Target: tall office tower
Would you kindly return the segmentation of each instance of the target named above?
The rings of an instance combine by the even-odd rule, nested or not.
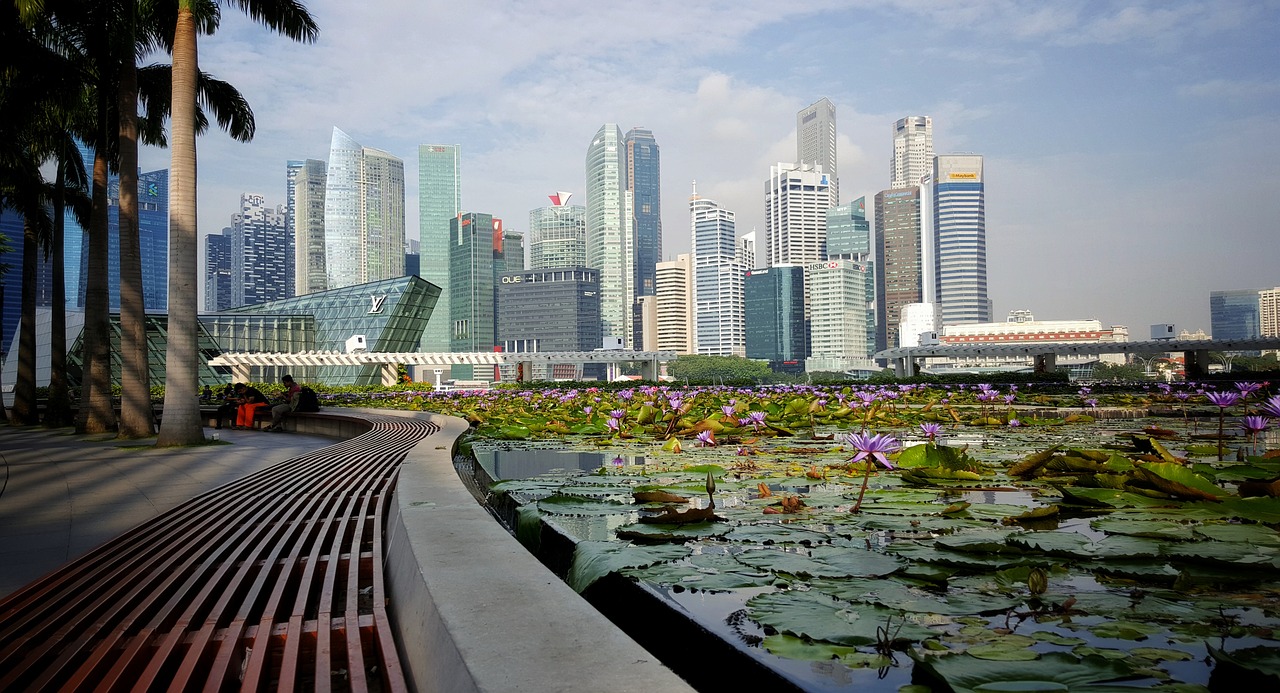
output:
[[[363,147],[338,128],[334,128],[328,165],[325,204],[325,244],[328,287],[332,289],[404,276],[405,196],[403,161],[384,151]]]
[[[661,351],[672,351],[682,355],[694,354],[694,337],[692,316],[693,296],[692,261],[690,254],[678,254],[675,260],[658,263],[656,269],[657,326],[657,349]]]
[[[496,297],[495,288],[499,275],[507,272],[507,258],[505,253],[502,221],[489,214],[466,212],[460,214],[450,222],[451,241],[448,247],[450,263],[450,291],[449,313],[452,325],[450,351],[459,352],[492,351],[497,342],[496,335]],[[453,371],[455,377],[471,377],[459,374],[460,367],[455,365]]]
[[[525,257],[524,235],[512,230],[505,230],[502,237],[501,257],[495,259],[497,270],[499,274],[526,270]],[[499,225],[502,220],[498,220]]]
[[[806,353],[804,305],[804,271],[800,265],[783,265],[751,270],[746,273],[744,284],[744,310],[747,358],[767,360],[774,371],[803,372]]]
[[[876,350],[877,303],[875,292],[875,265],[872,259],[872,247],[870,225],[866,216],[865,197],[861,197],[851,203],[831,208],[827,214],[827,260],[853,260],[870,268],[873,280],[869,285],[869,293],[867,297],[864,320],[869,327],[867,351],[873,354]]]
[[[144,308],[148,312],[162,312],[167,310],[168,280],[168,169],[149,172],[140,172],[138,179],[138,214]],[[118,215],[113,211],[108,214],[108,272],[109,310],[116,313],[120,306],[120,228]],[[84,294],[88,273],[88,235],[81,232],[77,257],[79,263],[77,267],[76,294],[67,291],[68,301],[75,301],[75,306],[83,308],[85,304]],[[108,206],[112,210],[119,210],[119,177],[113,174],[108,178]],[[85,150],[86,165],[92,166],[92,154]],[[70,270],[69,257],[64,257],[64,266]],[[69,233],[66,240],[71,240],[77,235]],[[68,280],[68,289],[74,283]]]
[[[632,213],[635,243],[635,296],[654,295],[656,289],[655,278],[656,264],[662,255],[662,237],[660,191],[660,155],[659,148],[650,129],[634,128],[625,134],[624,145],[626,160],[626,188],[630,191],[633,204]]]
[[[891,188],[897,189],[920,185],[923,178],[932,173],[934,155],[932,137],[932,118],[927,116],[909,116],[896,121],[894,125],[893,151],[890,168]]]
[[[836,110],[833,104],[825,97],[797,113],[797,162],[820,166],[829,177],[829,202],[826,207],[839,205],[838,182]]]
[[[287,275],[289,250],[286,239],[285,212],[278,207],[274,209],[267,206],[263,194],[243,193],[240,202],[240,211],[232,217],[230,244],[232,272],[232,308],[293,297],[294,280]]]
[[[736,246],[737,248],[737,258],[744,268],[750,269],[756,265],[756,232],[752,231],[738,238]]]
[[[810,354],[806,364],[806,371],[826,371],[841,372],[853,369],[864,369],[870,366],[869,335],[875,328],[866,322],[868,299],[873,292],[874,272],[867,263],[849,260],[829,260],[824,262],[811,263],[807,269],[806,284],[810,315]]]
[[[460,145],[419,145],[419,233],[421,245],[420,277],[441,288],[440,306],[449,306],[450,284],[449,253],[445,250],[449,243],[451,222],[461,211]],[[449,350],[451,328],[447,309],[434,312],[423,335],[421,349],[428,352],[444,352]]]
[[[952,154],[935,156],[932,180],[933,234],[933,255],[935,296],[942,325],[991,322],[992,308],[987,289],[983,160],[980,155]]]
[[[546,270],[533,269],[501,273],[498,278],[496,298],[497,314],[497,343],[506,352],[589,351],[600,348],[601,333],[598,271],[584,267],[560,267]]]
[[[766,184],[765,262],[767,266],[782,264],[806,264],[823,260],[826,242],[826,212],[830,205],[831,179],[820,166],[808,164],[779,163],[770,167],[770,177]]]
[[[1280,286],[1259,291],[1259,310],[1260,336],[1265,337],[1280,337]]]
[[[921,225],[921,202],[920,187],[913,187],[881,191],[874,197],[875,215],[875,294],[877,306],[876,336],[875,351],[898,346],[898,327],[904,305],[924,302]]]
[[[739,256],[735,227],[735,214],[712,200],[698,196],[696,187],[690,199],[692,241],[695,349],[699,355],[745,356],[745,336],[743,308],[743,284],[746,268]]]
[[[205,237],[205,266],[204,311],[210,313],[227,310],[237,306],[232,301],[234,274],[232,268],[232,231],[230,227],[225,227],[220,234],[210,234]]]
[[[633,329],[632,310],[635,294],[635,235],[632,194],[626,189],[625,156],[621,131],[614,123],[601,126],[588,148],[586,158],[587,201],[586,208],[586,265],[601,272],[603,338],[619,338],[627,349],[633,348]]]
[[[558,192],[549,196],[552,205],[531,210],[529,223],[530,269],[586,266],[586,207],[567,204],[572,194],[567,192]]]
[[[304,295],[326,290],[327,286],[325,247],[325,193],[327,181],[327,166],[324,161],[308,159],[302,161],[292,160],[287,163],[287,200],[286,223],[293,249],[294,295]]]
[[[1250,339],[1262,336],[1261,326],[1260,295],[1262,290],[1254,289],[1238,290],[1211,291],[1209,301],[1211,325],[1211,334],[1214,339]]]
[[[637,342],[639,351],[657,351],[657,295],[651,296],[642,296],[638,298],[636,310],[638,315]]]

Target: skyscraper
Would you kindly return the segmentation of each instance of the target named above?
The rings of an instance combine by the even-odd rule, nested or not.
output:
[[[626,348],[633,348],[632,306],[635,295],[635,235],[632,192],[626,189],[625,156],[621,131],[614,123],[602,125],[589,145],[586,157],[587,202],[586,207],[586,244],[587,266],[600,271],[603,338],[619,337]]]
[[[168,278],[168,169],[138,173],[138,215],[144,307],[147,312],[162,312],[167,310]],[[118,214],[114,211],[119,209],[119,176],[113,173],[108,180],[108,205],[112,212],[108,214],[108,270],[109,310],[118,312],[120,305],[120,227]],[[85,305],[85,288],[88,274],[89,234],[70,232],[66,235],[65,247],[78,242],[75,252],[67,251],[64,257],[64,265],[67,269],[67,300],[82,309]],[[86,149],[81,149],[87,166],[92,166],[92,153]],[[78,263],[73,270],[70,263],[74,258]],[[74,271],[76,280],[70,279]]]
[[[250,305],[292,297],[294,286],[293,277],[287,276],[289,251],[284,211],[278,207],[273,209],[267,206],[263,194],[243,193],[240,200],[240,210],[232,218],[229,248],[231,259],[231,307]]]
[[[1259,291],[1259,316],[1260,332],[1262,337],[1280,337],[1280,286]]]
[[[457,352],[491,351],[496,344],[496,299],[495,286],[499,275],[508,271],[502,222],[489,214],[465,212],[450,221],[451,242],[448,247],[450,263],[450,296],[449,313],[452,326],[450,351]],[[453,370],[456,375],[460,369],[455,365]]]
[[[745,345],[747,358],[768,360],[774,370],[792,372],[803,371],[806,348],[806,338],[804,308],[804,270],[799,265],[784,265],[747,271],[744,282],[744,317],[746,336]]]
[[[233,285],[232,256],[232,235],[230,227],[224,227],[221,233],[205,235],[204,308],[205,312],[212,313],[231,309],[237,305],[232,302]]]
[[[690,202],[693,260],[694,336],[696,354],[708,355],[745,356],[745,335],[743,307],[743,283],[747,267],[740,257],[735,230],[735,214],[712,200],[700,197],[694,189]]]
[[[805,367],[807,371],[843,371],[868,368],[871,353],[868,349],[870,325],[866,322],[868,300],[873,292],[874,272],[868,263],[848,260],[830,260],[812,264],[807,267],[805,288],[808,299],[810,319],[810,355]]]
[[[551,206],[536,208],[530,212],[529,227],[530,269],[541,269],[561,267],[586,267],[586,207],[567,204],[572,194],[567,192],[559,192],[550,196]]]
[[[660,190],[660,152],[652,131],[640,128],[632,128],[624,138],[626,162],[626,187],[630,191],[633,204],[632,216],[635,232],[635,296],[654,295],[656,287],[655,280],[656,265],[662,254],[662,236]]]
[[[405,217],[404,162],[386,152],[361,146],[338,128],[334,128],[327,174],[325,209],[325,244],[328,285],[331,289],[404,276]]]
[[[765,259],[769,267],[779,264],[806,264],[824,259],[826,240],[826,211],[831,205],[831,178],[819,165],[786,163],[780,163],[770,167],[770,177],[766,184]]]
[[[927,116],[910,116],[897,120],[894,125],[893,150],[890,166],[890,187],[897,189],[920,185],[922,178],[932,173],[933,161],[932,118]]]
[[[1211,325],[1211,333],[1214,339],[1247,339],[1261,337],[1260,290],[1256,289],[1234,290],[1211,291],[1209,301]]]
[[[820,166],[829,177],[830,183],[828,190],[829,202],[826,207],[839,205],[838,182],[836,110],[833,104],[825,97],[797,113],[797,159],[799,163]]]
[[[866,216],[865,196],[850,203],[831,208],[827,213],[827,260],[851,260],[868,269],[867,277],[872,280],[866,286],[868,293],[865,298],[863,319],[868,329],[867,354],[876,352],[877,302],[876,298],[875,265],[872,260],[872,244],[870,226]]]
[[[673,351],[680,355],[694,354],[694,337],[691,311],[693,304],[692,260],[690,254],[678,254],[675,260],[658,263],[656,268],[657,328],[657,349],[661,351]]]
[[[327,289],[325,246],[325,193],[327,178],[327,167],[324,161],[309,159],[303,161],[293,160],[287,163],[287,194],[286,225],[293,248],[294,295],[305,295]]]
[[[876,350],[898,346],[898,327],[904,305],[923,302],[923,283],[920,187],[912,187],[882,191],[875,196],[875,225],[876,261],[874,269],[875,276],[876,316]]]
[[[448,247],[450,236],[450,223],[461,211],[460,145],[419,145],[419,206],[420,276],[441,288],[440,306],[449,306],[450,270]],[[431,317],[422,340],[422,350],[430,352],[449,351],[450,331],[448,310],[438,310]]]
[[[935,156],[933,175],[933,257],[936,301],[942,325],[991,322],[991,303],[988,297],[985,234],[985,210],[982,156],[969,154],[953,154]]]

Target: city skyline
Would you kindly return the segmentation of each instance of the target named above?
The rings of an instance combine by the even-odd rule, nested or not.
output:
[[[581,146],[604,121],[651,130],[663,147],[663,261],[688,250],[681,203],[692,179],[706,195],[737,211],[739,234],[764,229],[760,189],[771,164],[794,158],[796,112],[825,96],[838,108],[841,202],[883,190],[894,121],[914,114],[932,117],[936,153],[974,152],[985,156],[989,285],[995,320],[1020,307],[1050,319],[1095,318],[1143,332],[1148,322],[1207,329],[1209,291],[1280,284],[1274,233],[1277,141],[1269,134],[1280,107],[1277,58],[1267,43],[1280,18],[1276,3],[993,3],[959,6],[896,2],[839,2],[782,7],[747,2],[697,6],[658,2],[637,9],[572,3],[441,7],[392,3],[360,8],[328,0],[307,3],[322,29],[316,46],[299,46],[272,36],[236,13],[227,13],[217,34],[201,39],[201,67],[242,89],[256,113],[257,141],[241,146],[214,132],[200,139],[200,233],[218,233],[244,191],[283,199],[282,165],[290,159],[324,158],[332,126],[406,160],[408,219],[417,215],[415,148],[426,142],[458,143],[465,153],[462,208],[523,221],[549,190],[584,190]],[[434,69],[422,70],[420,41],[411,27],[454,26],[439,36]],[[168,151],[146,149],[142,169],[168,168]],[[479,52],[461,37],[481,31],[502,48]],[[621,47],[607,28],[624,20],[636,30]],[[332,99],[332,84],[344,84],[344,98]]]

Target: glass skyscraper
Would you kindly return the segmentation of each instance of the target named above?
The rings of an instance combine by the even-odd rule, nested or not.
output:
[[[405,193],[403,161],[384,151],[363,147],[338,128],[334,128],[328,165],[325,204],[325,243],[328,286],[332,289],[403,276],[405,243],[404,224]]]
[[[734,213],[712,200],[700,197],[695,191],[690,200],[692,240],[694,321],[695,353],[702,355],[745,356],[746,352],[743,306],[743,283],[747,267],[739,257]]]
[[[292,248],[294,287],[294,295],[303,295],[325,290],[327,285],[324,230],[325,190],[327,180],[327,164],[323,161],[309,159],[302,161],[288,161],[287,166],[287,187],[286,228]]]
[[[632,310],[635,295],[635,235],[632,194],[626,189],[625,152],[622,134],[616,124],[609,123],[602,126],[590,142],[586,157],[586,243],[587,266],[600,271],[603,336],[620,338],[627,349],[634,345]]]
[[[449,312],[451,327],[450,352],[492,351],[497,342],[496,335],[496,291],[497,277],[508,270],[502,221],[488,214],[465,212],[450,220],[450,243],[448,248],[450,265],[450,293]],[[522,269],[522,259],[511,270]]]
[[[1211,291],[1209,300],[1211,327],[1211,334],[1214,339],[1231,339],[1235,340],[1256,338],[1262,336],[1260,314],[1260,289],[1255,289]]]
[[[447,249],[450,245],[450,223],[461,211],[460,145],[419,145],[419,276],[441,288],[441,306],[450,306],[450,257]],[[422,339],[422,350],[430,352],[449,352],[450,336],[450,318],[447,310],[436,311],[428,323]]]
[[[543,269],[563,267],[586,267],[586,208],[579,205],[568,205],[571,193],[559,192],[551,196],[552,205],[535,209],[530,212],[529,225],[530,269]]]
[[[634,292],[636,297],[654,295],[656,288],[655,277],[656,265],[662,254],[662,236],[660,190],[660,151],[652,132],[646,129],[634,128],[624,136],[627,175],[626,186],[633,201],[633,222],[635,230],[635,267]]]
[[[168,170],[138,173],[138,214],[144,308],[148,312],[163,312],[167,310],[168,281]],[[67,301],[80,308],[85,307],[85,289],[88,273],[89,237],[67,214],[68,223],[64,243],[64,265],[67,269]],[[119,208],[119,177],[113,173],[108,180],[108,272],[109,310],[118,312],[120,305],[120,226],[117,212]],[[92,167],[92,151],[82,148],[86,166]],[[79,247],[68,250],[73,244]]]
[[[283,209],[268,207],[262,194],[246,193],[241,196],[241,209],[232,219],[229,250],[231,255],[232,287],[231,306],[251,305],[294,296],[294,278],[288,274],[293,265],[289,260],[292,255]]]
[[[898,328],[904,305],[923,302],[923,278],[921,224],[921,194],[918,185],[907,188],[882,191],[875,196],[875,293],[877,305],[876,350],[898,346]]]
[[[935,295],[941,322],[944,326],[972,323],[986,323],[991,321],[991,302],[988,296],[985,233],[985,210],[983,172],[983,160],[980,155],[953,154],[935,156],[933,176],[933,235]]]
[[[819,165],[829,178],[830,184],[827,190],[829,198],[820,211],[839,204],[836,110],[830,100],[824,97],[797,113],[797,161],[802,164]]]
[[[746,273],[744,284],[744,312],[746,335],[746,354],[747,358],[768,360],[774,370],[792,372],[803,371],[806,352],[806,341],[804,307],[805,290],[804,283],[804,270],[800,265],[783,265],[751,270]]]

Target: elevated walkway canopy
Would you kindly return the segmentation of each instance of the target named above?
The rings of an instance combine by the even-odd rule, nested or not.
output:
[[[224,353],[209,360],[209,366],[230,366],[235,381],[248,381],[251,366],[351,366],[382,365],[382,381],[385,386],[397,383],[397,369],[399,365],[444,366],[459,364],[480,365],[526,365],[519,371],[521,380],[527,380],[532,371],[532,363],[570,363],[574,364],[643,362],[642,375],[647,379],[657,381],[659,364],[675,360],[678,355],[673,351],[646,352],[617,350],[579,352],[372,352],[346,353],[334,351],[320,351],[289,353]]]
[[[923,358],[1008,357],[1028,357],[1034,359],[1034,372],[1054,372],[1058,356],[1117,354],[1150,355],[1181,351],[1184,355],[1184,367],[1186,378],[1191,379],[1202,377],[1207,374],[1210,352],[1260,351],[1280,349],[1280,337],[1220,340],[1153,340],[1128,342],[991,344],[961,344],[903,347],[883,350],[875,354],[876,359],[893,360],[895,373],[901,377],[919,371],[915,360]]]

